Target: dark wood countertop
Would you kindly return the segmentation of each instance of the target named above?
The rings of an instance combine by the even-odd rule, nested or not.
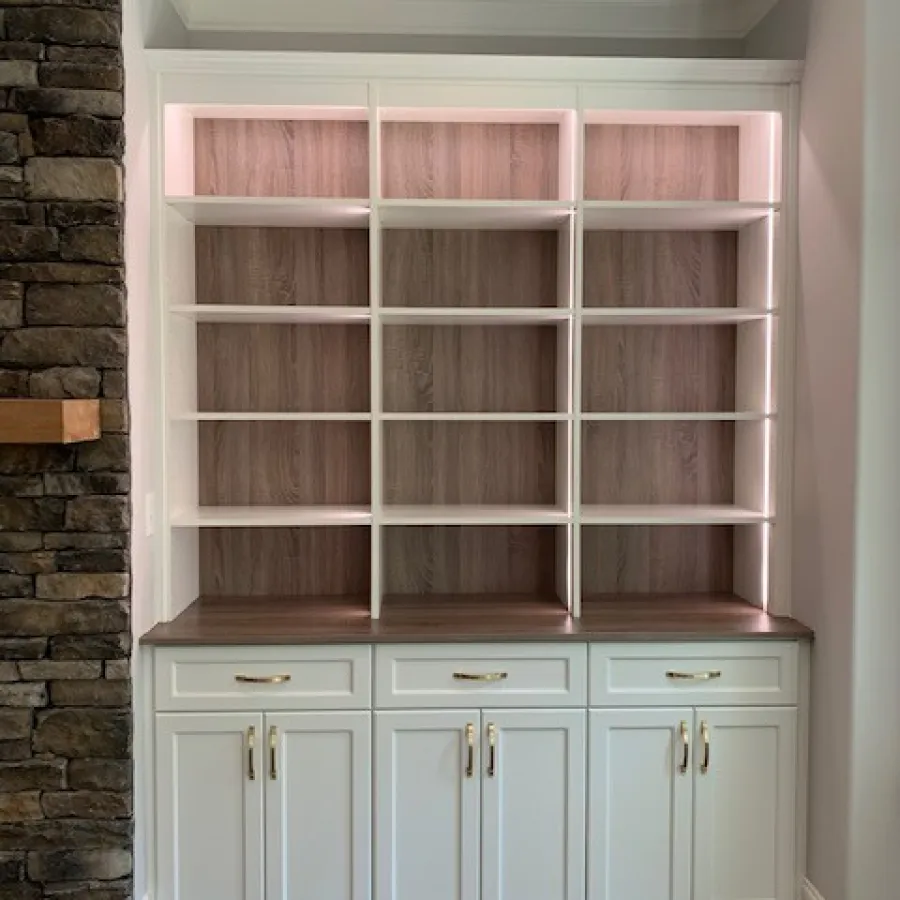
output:
[[[512,595],[496,596],[389,596],[384,598],[381,620],[374,621],[368,616],[367,597],[294,598],[286,597],[201,598],[171,622],[159,624],[141,638],[147,645],[223,645],[511,641],[668,641],[786,639],[811,639],[812,631],[794,619],[772,616],[732,595],[608,596],[585,598],[581,620],[572,619],[556,598]]]

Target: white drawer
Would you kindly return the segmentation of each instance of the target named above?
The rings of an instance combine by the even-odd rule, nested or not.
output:
[[[376,647],[376,707],[388,708],[440,707],[444,708],[499,707],[577,707],[586,705],[587,689],[587,647],[583,644],[548,643],[524,644],[493,644],[462,644],[388,645]]]
[[[222,647],[159,648],[155,652],[155,689],[156,709],[162,711],[199,710],[332,710],[369,708],[371,704],[371,649],[367,646],[329,646],[293,647]]]
[[[629,644],[594,644],[590,652],[590,705],[598,707],[692,705],[795,705],[798,697],[798,648],[796,643],[763,641],[751,643]]]

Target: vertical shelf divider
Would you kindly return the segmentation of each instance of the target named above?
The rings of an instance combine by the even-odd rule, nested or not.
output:
[[[584,238],[583,233],[584,159],[585,128],[582,91],[579,87],[577,107],[575,114],[575,139],[573,143],[574,169],[574,188],[575,210],[573,224],[573,258],[572,262],[573,278],[573,339],[571,347],[572,367],[572,443],[571,462],[573,503],[571,508],[572,518],[571,566],[572,574],[572,614],[576,619],[582,616],[582,527],[581,523],[582,489],[582,357],[583,331],[582,314],[583,302]]]

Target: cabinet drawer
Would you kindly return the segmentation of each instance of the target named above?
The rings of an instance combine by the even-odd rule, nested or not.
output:
[[[304,710],[368,708],[371,704],[371,649],[366,646],[328,646],[324,647],[268,647],[162,648],[155,651],[155,689],[156,709],[163,711],[196,710]]]
[[[590,652],[590,704],[597,707],[691,705],[793,705],[797,703],[798,651],[796,643],[767,641],[755,643],[716,643],[632,645],[601,644],[593,645]]]
[[[587,649],[585,644],[529,644],[401,645],[376,647],[376,706],[384,708],[414,708],[419,707],[470,708],[474,706],[511,707],[577,707],[586,705],[587,685]]]

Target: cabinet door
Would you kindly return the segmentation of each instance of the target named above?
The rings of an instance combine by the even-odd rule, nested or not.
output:
[[[694,900],[791,900],[794,896],[794,837],[796,745],[796,710],[792,708],[709,709],[697,709],[697,745],[695,776]],[[704,746],[708,734],[708,766],[704,766]]]
[[[263,716],[250,714],[180,714],[156,715],[157,876],[159,897],[168,900],[263,900]]]
[[[590,712],[589,855],[589,900],[689,900],[691,888],[692,794],[691,742],[693,727],[693,709],[621,709]]]
[[[484,711],[482,732],[483,876],[483,900],[584,900],[586,757],[586,711],[562,710],[558,711]]]
[[[480,715],[478,711],[452,711],[375,713],[376,757],[375,813],[376,878],[376,898],[384,900],[478,900],[480,831],[479,747]]]
[[[320,713],[266,714],[266,900],[368,900],[370,895],[371,819],[371,719],[369,713]]]

